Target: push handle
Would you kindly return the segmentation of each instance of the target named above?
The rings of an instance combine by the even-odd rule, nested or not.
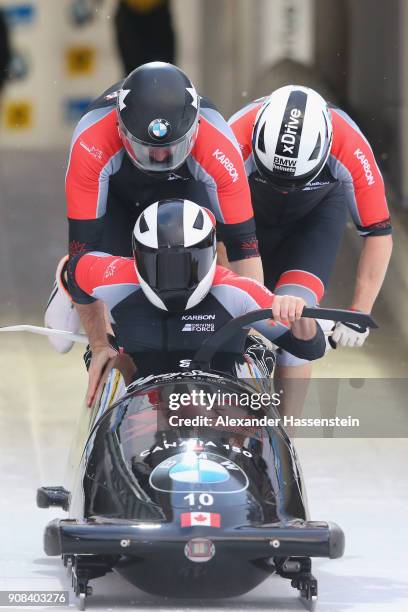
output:
[[[190,369],[198,368],[205,369],[210,367],[211,361],[218,350],[223,345],[244,327],[258,321],[273,318],[272,309],[269,308],[252,311],[236,318],[230,321],[220,329],[212,336],[207,339],[196,353],[193,358],[190,365]],[[377,328],[378,326],[370,315],[354,311],[338,309],[320,308],[316,307],[312,308],[305,307],[302,312],[302,317],[306,318],[321,319],[346,322],[359,324],[364,327]]]

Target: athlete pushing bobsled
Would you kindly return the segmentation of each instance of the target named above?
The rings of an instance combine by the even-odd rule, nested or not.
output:
[[[121,257],[99,252],[79,254],[71,258],[68,268],[68,285],[75,304],[81,305],[82,320],[92,349],[87,404],[91,405],[102,372],[107,362],[118,354],[107,338],[104,312],[97,317],[92,306],[97,299],[104,301],[110,312],[117,342],[134,359],[139,376],[175,371],[194,354],[207,339],[231,319],[257,309],[271,308],[274,320],[255,322],[253,327],[278,346],[302,358],[313,360],[324,355],[326,343],[322,329],[314,320],[300,318],[305,304],[303,298],[290,296],[275,296],[260,283],[249,278],[241,277],[217,264],[216,233],[216,220],[210,211],[188,200],[171,199],[159,201],[149,206],[138,218],[133,233],[133,245],[134,259]],[[230,371],[243,357],[247,332],[242,332],[233,338],[223,349],[217,367],[224,371]]]
[[[276,90],[271,94],[247,104],[230,118],[229,123],[240,145],[250,186],[255,221],[266,286],[279,296],[287,293],[303,297],[310,308],[320,303],[326,290],[346,225],[347,209],[362,240],[361,250],[350,308],[357,311],[370,314],[383,283],[392,250],[391,222],[382,177],[369,143],[355,122],[341,109],[330,104],[311,88],[289,84]],[[275,377],[281,380],[289,378],[308,379],[311,374],[311,364],[285,351],[279,351]],[[340,321],[334,326],[331,343],[344,347],[362,347],[370,331],[367,327]],[[298,409],[303,399],[299,398],[288,408],[290,412]],[[292,389],[302,390],[300,384]]]
[[[263,281],[262,268],[257,245],[249,187],[239,146],[229,126],[211,102],[199,95],[190,79],[178,67],[162,62],[153,62],[141,66],[129,74],[125,80],[115,84],[95,101],[78,123],[73,135],[66,179],[66,190],[70,256],[95,250],[102,250],[117,255],[130,256],[132,252],[130,236],[136,219],[147,206],[163,198],[176,197],[191,199],[211,209],[223,234],[231,266],[235,272]],[[47,327],[75,331],[79,328],[78,314],[63,287],[64,259],[57,270],[56,284],[47,307],[45,322]],[[61,353],[71,349],[72,342],[54,339],[53,344]]]
[[[216,223],[212,212],[186,199],[172,198],[149,205],[138,218],[133,233],[134,259],[94,251],[73,256],[68,266],[68,286],[75,303],[82,307],[84,324],[93,352],[90,363],[87,402],[92,411],[84,411],[83,438],[75,440],[70,487],[48,486],[38,489],[38,507],[59,506],[69,511],[69,519],[55,519],[47,525],[43,541],[46,555],[61,556],[72,576],[72,584],[82,610],[92,590],[88,583],[114,569],[134,585],[155,595],[181,597],[233,597],[250,591],[273,572],[289,580],[310,608],[317,600],[317,581],[311,572],[311,557],[341,558],[344,550],[344,534],[336,524],[310,520],[300,467],[292,444],[283,427],[269,396],[267,407],[253,405],[255,377],[258,389],[265,387],[256,375],[246,375],[245,365],[258,366],[244,354],[249,324],[276,345],[302,358],[315,359],[323,355],[326,345],[321,326],[306,316],[322,314],[320,309],[305,313],[303,297],[275,296],[259,282],[238,275],[217,264]],[[117,341],[134,362],[136,378],[124,389],[119,384],[117,363],[108,363],[118,352],[108,344],[104,315],[93,317],[93,303],[99,299],[107,305]],[[366,317],[353,313],[329,311],[346,321]],[[194,402],[194,393],[214,398],[209,413],[207,400]],[[106,365],[106,384],[97,386]],[[195,563],[207,564],[203,571],[196,571]]]

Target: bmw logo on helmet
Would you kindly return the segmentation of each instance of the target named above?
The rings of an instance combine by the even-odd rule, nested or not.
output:
[[[154,120],[149,124],[148,131],[149,135],[154,138],[160,140],[166,137],[170,133],[171,129],[170,123],[164,119],[159,118]]]

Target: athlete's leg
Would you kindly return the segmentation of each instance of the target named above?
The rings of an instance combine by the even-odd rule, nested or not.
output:
[[[346,209],[341,187],[335,190],[312,211],[292,228],[292,232],[281,244],[275,260],[273,271],[266,271],[268,287],[277,294],[290,294],[302,297],[308,306],[315,306],[322,298],[339,249],[346,222]],[[295,414],[300,412],[304,403],[312,368],[312,363],[299,359],[284,351],[279,351],[275,371],[275,384],[283,390],[281,409],[283,414]],[[278,277],[273,287],[271,284]]]

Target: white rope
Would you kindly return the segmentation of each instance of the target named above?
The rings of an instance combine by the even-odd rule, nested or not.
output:
[[[0,327],[0,332],[27,332],[41,335],[50,336],[55,336],[64,338],[73,342],[76,342],[84,344],[88,344],[88,339],[86,335],[82,334],[76,334],[72,332],[62,330],[58,330],[44,327],[30,325],[26,324],[21,324],[23,325],[19,325],[4,327]]]

